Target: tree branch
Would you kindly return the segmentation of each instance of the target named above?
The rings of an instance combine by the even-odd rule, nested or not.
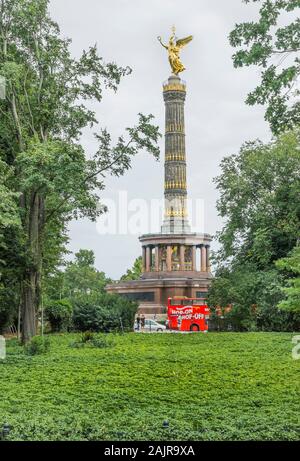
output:
[[[17,135],[19,144],[20,150],[23,151],[24,145],[22,134],[21,126],[17,110],[16,103],[16,97],[13,89],[12,94],[11,105],[13,116],[15,123],[17,131]]]
[[[278,50],[271,50],[272,55],[273,54],[277,54],[292,53],[300,51],[300,48],[296,48],[298,49],[294,49]]]
[[[103,173],[109,169],[121,159],[124,154],[125,153],[122,153],[113,161],[109,164],[93,173],[89,175],[84,179],[80,185],[83,185],[91,179]],[[60,210],[63,205],[71,198],[72,194],[68,194],[59,204],[58,206],[51,211],[45,219],[45,224],[49,222],[50,219],[54,216],[56,212]],[[132,137],[124,148],[127,149],[133,141]]]
[[[30,126],[34,136],[35,134],[36,136],[36,131],[34,125],[34,120],[30,105],[28,94],[26,87],[27,76],[29,72],[29,70],[27,70],[24,80],[23,86],[28,109],[31,121]]]

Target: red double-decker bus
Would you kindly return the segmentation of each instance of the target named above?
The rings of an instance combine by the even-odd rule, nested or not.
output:
[[[203,298],[172,297],[174,298],[168,298],[168,328],[172,330],[187,331],[197,331],[208,332],[208,322],[210,311]]]

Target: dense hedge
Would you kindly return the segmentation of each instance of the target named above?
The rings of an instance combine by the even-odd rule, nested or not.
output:
[[[52,301],[46,306],[45,310],[45,314],[51,326],[51,330],[54,332],[58,332],[67,331],[70,329],[72,322],[72,318],[73,310],[71,302],[67,299],[56,301]]]
[[[16,298],[16,294],[12,288],[7,289],[0,285],[0,335],[4,332],[6,328],[16,321],[17,313],[17,307],[18,301]]]
[[[78,298],[74,301],[73,326],[76,331],[91,331],[98,332],[121,331],[128,331],[133,330],[134,320],[138,307],[137,303],[131,301],[121,296],[109,294],[99,294],[95,296],[86,296]]]
[[[217,315],[214,308],[211,308],[211,313],[209,323],[209,331],[225,331],[248,332],[262,331],[287,332],[300,331],[300,315],[299,313],[280,310],[276,308],[262,309],[258,309],[254,313],[246,309],[243,310],[233,307],[231,311],[226,313],[222,316]]]

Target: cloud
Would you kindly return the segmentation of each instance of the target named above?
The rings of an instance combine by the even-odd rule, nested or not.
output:
[[[162,82],[168,78],[170,71],[166,52],[156,40],[158,34],[166,41],[169,37],[171,25],[176,24],[178,36],[194,34],[194,41],[182,52],[182,59],[188,70],[181,77],[187,81],[186,121],[188,170],[188,187],[190,198],[204,198],[205,208],[205,230],[214,234],[222,226],[215,205],[218,196],[212,181],[219,171],[220,160],[225,155],[237,152],[244,141],[259,137],[265,140],[270,136],[267,125],[264,121],[262,108],[247,107],[244,102],[247,92],[258,83],[258,73],[250,69],[238,70],[233,68],[231,57],[233,51],[228,42],[228,35],[235,23],[253,18],[257,13],[257,7],[243,4],[240,0],[188,0],[184,2],[177,0],[153,0],[149,2],[138,0],[86,0],[51,0],[51,14],[61,27],[63,35],[73,38],[72,51],[76,56],[91,44],[97,43],[101,54],[107,61],[112,60],[121,65],[133,67],[133,74],[123,80],[117,93],[106,92],[102,104],[94,106],[101,126],[107,127],[114,137],[124,132],[124,128],[137,122],[137,112],[153,113],[162,132],[164,128],[164,106],[162,94]],[[72,223],[70,227],[70,251],[76,251],[80,248],[89,248],[95,250],[97,267],[116,279],[123,274],[141,252],[138,240],[135,236],[99,236],[95,224],[84,220]],[[108,178],[104,197],[115,198],[118,190],[128,190],[129,197],[149,200],[163,197],[163,157],[159,164],[149,156],[143,155],[134,160],[133,167],[123,178]],[[90,132],[84,132],[83,142],[88,156],[96,147]],[[163,139],[160,144],[163,153]]]

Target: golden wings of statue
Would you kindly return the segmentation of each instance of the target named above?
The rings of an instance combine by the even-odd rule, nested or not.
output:
[[[181,39],[177,39],[175,35],[175,29],[173,26],[173,32],[169,40],[169,45],[164,45],[160,36],[158,38],[159,41],[164,48],[168,51],[169,57],[169,61],[173,74],[177,75],[185,70],[185,68],[180,59],[180,52],[182,48],[186,45],[193,39],[192,35]]]

